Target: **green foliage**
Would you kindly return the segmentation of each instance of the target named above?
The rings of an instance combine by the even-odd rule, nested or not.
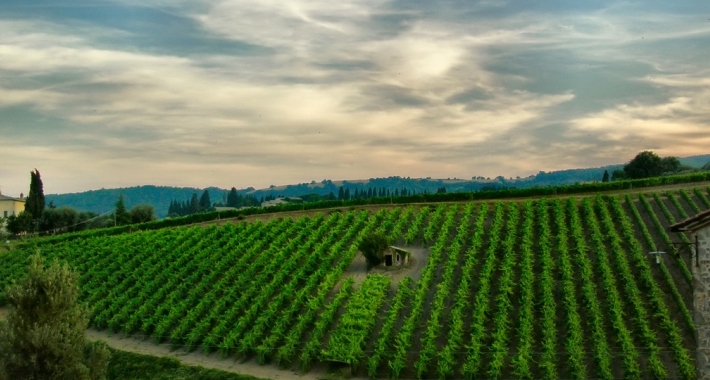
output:
[[[624,167],[624,171],[629,179],[639,179],[658,176],[663,173],[661,165],[662,161],[660,157],[651,151],[644,151],[640,153],[626,165]]]
[[[31,215],[33,219],[38,219],[41,217],[45,207],[45,198],[43,190],[43,184],[39,172],[36,168],[31,174],[30,190],[25,203],[25,211]]]
[[[84,335],[88,322],[88,309],[77,303],[78,295],[77,274],[71,271],[67,265],[60,265],[56,259],[47,269],[38,253],[31,257],[27,275],[19,283],[8,288],[5,295],[10,307],[8,322],[0,332],[0,378],[17,379],[100,379],[104,377],[109,354],[105,345],[99,343],[86,345]]]
[[[669,156],[670,157],[665,157],[661,159],[660,166],[661,173],[675,173],[683,169],[681,164],[677,157]]]
[[[602,182],[607,183],[605,182],[609,182],[610,178],[608,170],[605,170],[602,178]]]
[[[199,202],[199,209],[202,210],[206,210],[211,208],[212,204],[209,193],[206,189],[201,196]]]
[[[131,223],[131,216],[126,209],[123,196],[121,193],[115,205],[114,215],[115,219],[115,224],[118,226],[122,226],[127,225]]]
[[[357,247],[362,252],[366,259],[368,268],[374,267],[380,264],[383,260],[383,253],[388,248],[389,244],[388,238],[384,235],[380,233],[373,233],[364,237]]]
[[[37,239],[19,245],[16,249],[0,256],[0,289],[10,282],[35,247],[75,266],[81,272],[82,296],[97,311],[91,322],[97,327],[128,333],[139,333],[182,346],[258,358],[259,362],[307,368],[325,359],[350,361],[361,374],[365,364],[370,377],[475,378],[612,378],[623,369],[629,377],[655,378],[693,378],[692,348],[692,322],[678,289],[666,266],[654,264],[633,239],[649,235],[641,226],[629,225],[632,208],[603,198],[588,198],[579,209],[577,197],[564,201],[485,202],[425,207],[410,206],[367,211],[322,212],[319,216],[205,227],[175,228],[85,239]],[[395,241],[421,241],[431,250],[418,282],[403,280],[395,297],[386,296],[388,287],[373,276],[353,289],[353,280],[342,276],[358,253],[359,242],[374,232]]]
[[[183,365],[175,358],[144,355],[116,350],[111,350],[111,360],[108,366],[107,376],[107,380],[227,380],[258,380],[258,378],[250,376],[226,372],[212,369],[208,369],[198,366],[189,366]]]
[[[618,169],[614,170],[611,176],[611,180],[614,181],[620,181],[628,179],[628,177],[626,173],[623,169]]]
[[[152,205],[137,205],[132,208],[129,212],[131,220],[131,223],[135,224],[151,222],[151,221],[155,220],[155,211]]]
[[[19,234],[25,232],[33,232],[35,228],[35,222],[29,212],[23,210],[18,216],[12,215],[7,218],[6,227],[7,231],[13,234]]]

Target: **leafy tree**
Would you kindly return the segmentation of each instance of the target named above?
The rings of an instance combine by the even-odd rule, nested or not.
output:
[[[379,233],[370,233],[364,237],[358,246],[358,248],[366,258],[368,269],[378,265],[383,261],[384,255],[383,257],[384,252],[390,245],[387,237]]]
[[[199,202],[200,210],[203,211],[210,209],[212,206],[211,199],[210,201],[210,196],[207,190],[204,190],[204,191],[200,198]]]
[[[625,171],[621,169],[617,169],[612,172],[611,179],[612,181],[623,180],[627,178],[627,175]]]
[[[608,170],[605,170],[602,178],[602,182],[609,182],[610,177],[609,176]]]
[[[5,295],[11,308],[6,323],[0,327],[0,379],[31,379],[84,380],[105,378],[110,354],[105,342],[86,343],[84,335],[89,319],[89,310],[83,305],[77,304],[79,292],[77,284],[78,274],[70,270],[66,264],[62,265],[55,259],[47,269],[38,253],[31,257],[27,275],[18,283],[8,288]]]
[[[43,212],[41,221],[40,222],[40,229],[43,231],[51,231],[65,229],[75,226],[79,221],[79,212],[73,209],[65,207],[59,208],[48,208]]]
[[[115,205],[115,219],[116,225],[127,225],[131,223],[131,216],[126,209],[124,202],[123,195],[121,194]]]
[[[661,159],[660,165],[660,169],[661,173],[675,173],[682,170],[683,167],[677,157],[669,156]]]
[[[13,234],[19,234],[25,232],[33,232],[35,229],[35,222],[31,214],[26,211],[24,211],[16,216],[11,214],[7,219],[6,226],[7,231]]]
[[[32,219],[40,219],[45,207],[45,197],[43,191],[43,185],[39,171],[36,169],[31,172],[31,180],[29,193],[25,203],[25,211],[29,213],[32,217]]]
[[[155,215],[155,211],[152,205],[137,205],[132,208],[129,212],[131,219],[131,223],[135,224],[148,222],[152,221],[156,219]]]
[[[639,154],[627,164],[624,167],[624,171],[629,179],[638,179],[659,176],[662,174],[661,159],[658,155],[650,151],[644,151]]]

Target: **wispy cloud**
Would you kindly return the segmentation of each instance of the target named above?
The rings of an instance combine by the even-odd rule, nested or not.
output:
[[[705,153],[710,97],[707,49],[697,49],[710,38],[710,23],[693,9],[665,5],[643,6],[618,2],[550,8],[481,2],[449,2],[434,6],[430,2],[356,1],[281,1],[151,2],[150,7],[131,0],[82,4],[16,3],[0,19],[0,142],[6,147],[0,172],[4,193],[26,192],[27,172],[37,166],[44,174],[48,193],[148,183],[171,185],[256,187],[326,178],[363,178],[392,175],[450,177],[526,175],[541,170],[616,163],[647,147],[673,156]]]

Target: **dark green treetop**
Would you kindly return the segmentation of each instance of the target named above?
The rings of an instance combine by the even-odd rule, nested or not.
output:
[[[31,175],[30,190],[25,205],[25,211],[31,215],[33,219],[40,219],[45,206],[45,198],[43,190],[43,184],[39,172],[36,168],[34,171],[31,171]]]

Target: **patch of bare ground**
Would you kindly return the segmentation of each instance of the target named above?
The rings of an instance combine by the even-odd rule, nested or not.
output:
[[[112,334],[106,331],[100,331],[93,329],[87,329],[85,337],[91,341],[105,341],[109,347],[117,350],[160,357],[171,357],[179,360],[182,364],[201,367],[235,373],[249,375],[264,379],[291,379],[314,380],[330,378],[326,368],[322,366],[315,366],[305,374],[294,370],[282,369],[275,365],[259,365],[255,357],[245,361],[232,357],[222,358],[219,353],[204,354],[200,351],[189,352],[184,350],[172,350],[170,343],[156,344],[151,340],[145,340],[143,336],[127,336],[120,334]],[[5,321],[9,312],[8,307],[0,307],[0,321]]]
[[[326,378],[330,376],[324,368],[315,367],[305,374],[291,370],[285,370],[273,365],[259,365],[254,357],[243,362],[233,357],[223,358],[217,353],[205,354],[199,351],[189,352],[182,350],[172,350],[170,343],[155,344],[150,340],[145,340],[141,337],[124,336],[120,334],[112,335],[107,332],[90,329],[86,332],[87,339],[94,341],[100,340],[106,342],[110,347],[118,350],[160,357],[172,357],[186,365],[197,366],[229,372],[249,375],[265,379],[293,379],[314,380]]]
[[[368,274],[380,274],[390,277],[393,287],[397,284],[405,277],[410,277],[416,282],[421,276],[421,271],[426,265],[429,254],[429,249],[421,247],[404,246],[403,248],[411,252],[409,262],[407,265],[399,267],[391,267],[387,268],[382,266],[372,268],[368,271],[365,257],[359,252],[343,275],[343,280],[347,277],[352,277],[356,285],[362,284]]]

